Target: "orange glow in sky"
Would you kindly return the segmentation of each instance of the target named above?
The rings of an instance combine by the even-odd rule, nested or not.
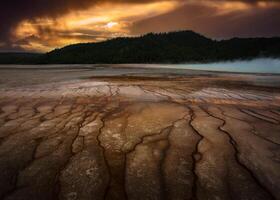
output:
[[[47,51],[70,44],[82,42],[93,42],[105,40],[111,38],[130,35],[129,26],[135,21],[140,20],[146,17],[150,17],[165,13],[179,6],[178,1],[167,1],[163,2],[159,2],[146,4],[112,4],[108,3],[99,5],[83,11],[73,12],[56,19],[37,19],[33,21],[25,21],[19,24],[15,32],[14,38],[18,41],[28,40],[28,42],[22,42],[21,47],[29,51]]]
[[[251,23],[250,21],[246,22],[249,18],[254,22],[254,13],[261,14],[267,9],[279,6],[278,2],[270,1],[259,1],[256,3],[248,3],[248,1],[204,0],[197,1],[193,0],[154,0],[142,2],[138,1],[132,1],[135,3],[126,3],[130,1],[119,1],[119,3],[111,3],[114,1],[105,1],[100,3],[92,4],[92,6],[66,12],[62,15],[51,17],[43,16],[21,21],[12,32],[11,38],[13,47],[23,49],[27,51],[45,52],[71,44],[75,43],[96,42],[106,40],[112,38],[126,36],[133,36],[146,33],[152,31],[163,31],[189,29],[196,31],[201,31],[202,34],[216,35],[220,37],[219,33],[226,32],[232,30],[233,33],[241,32],[247,27],[238,27],[242,22]],[[231,27],[236,20],[240,20],[240,22],[236,22],[235,27]],[[187,12],[181,12],[183,7]],[[265,32],[267,27],[262,25]],[[226,19],[230,21],[230,24],[226,23]],[[0,43],[0,48],[4,45],[4,43]],[[226,29],[220,32],[217,28],[221,28],[221,30]],[[216,29],[212,27],[217,24]],[[255,25],[259,25],[258,21]],[[229,27],[221,27],[226,25]],[[246,32],[250,33],[250,29]]]

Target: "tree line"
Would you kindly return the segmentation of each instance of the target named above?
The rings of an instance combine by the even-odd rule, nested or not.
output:
[[[0,63],[19,64],[94,64],[105,63],[109,64],[114,63],[175,63],[198,62],[211,62],[241,59],[252,59],[258,57],[269,57],[280,58],[280,37],[268,38],[235,38],[228,40],[213,40],[205,37],[192,31],[178,31],[180,32],[162,33],[151,33],[138,37],[130,37],[118,38],[96,43],[85,43],[70,45],[44,54],[10,53],[0,54]]]

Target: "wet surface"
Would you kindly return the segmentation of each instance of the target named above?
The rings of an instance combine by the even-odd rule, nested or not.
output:
[[[6,78],[0,78],[4,84],[0,88],[0,199],[42,199],[71,199],[172,199],[176,200],[187,199],[280,199],[280,92],[278,83],[280,76],[265,75],[221,74],[188,72],[167,75],[163,73],[137,73],[120,75],[118,71],[112,74],[102,73],[97,75],[92,71],[81,76],[80,72],[57,74],[53,83],[48,79],[58,71],[47,71],[48,75],[42,75],[43,72],[23,71],[18,73],[26,73],[25,78],[34,77],[27,85],[21,76],[7,76],[15,73],[6,69]]]

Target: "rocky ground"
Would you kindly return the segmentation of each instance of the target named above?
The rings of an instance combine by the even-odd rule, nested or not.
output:
[[[107,76],[89,77],[79,80],[54,83],[23,85],[7,85],[0,87],[0,199],[11,200],[41,200],[64,199],[70,200],[103,199],[137,199],[141,200],[152,199],[170,199],[174,200],[193,199],[257,199],[261,200],[272,199],[280,199],[280,90],[276,85],[267,84],[262,81],[267,78],[245,75],[185,75],[176,76]]]

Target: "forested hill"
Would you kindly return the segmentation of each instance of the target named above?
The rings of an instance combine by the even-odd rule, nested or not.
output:
[[[218,41],[210,39],[191,31],[180,31],[182,32],[177,32],[154,34],[151,33],[140,37],[128,38],[117,38],[102,42],[70,45],[60,49],[56,49],[46,54],[28,57],[26,60],[22,59],[19,63],[29,64],[37,64],[41,63],[46,64],[84,64],[107,63],[174,63],[197,62],[205,62],[240,59],[249,59],[259,57],[275,57],[280,58],[280,37],[270,38],[246,38],[242,39],[238,38],[227,40]],[[0,63],[5,63],[5,59],[0,54]]]

